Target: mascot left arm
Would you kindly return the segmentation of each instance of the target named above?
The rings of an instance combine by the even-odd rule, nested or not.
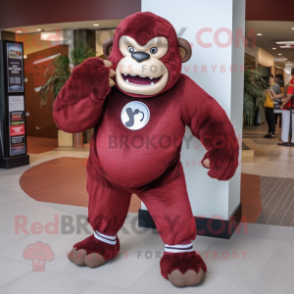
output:
[[[114,71],[110,69],[111,63],[110,61],[105,61],[96,57],[86,59],[82,64],[81,64],[74,68],[69,79],[63,87],[57,97],[53,107],[53,116],[56,123],[61,130],[70,133],[76,133],[85,131],[96,126],[99,122],[103,109],[105,99],[110,92],[111,87],[116,83],[110,78],[116,75]]]
[[[208,175],[219,180],[229,180],[234,174],[238,166],[239,146],[234,129],[229,119],[224,111],[214,98],[213,98],[194,82],[188,78],[186,81],[185,89],[189,90],[185,96],[184,116],[184,120],[191,129],[193,135],[198,138],[207,150],[207,152],[202,160],[202,164],[209,169]]]

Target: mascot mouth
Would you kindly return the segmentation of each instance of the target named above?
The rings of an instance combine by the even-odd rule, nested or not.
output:
[[[121,74],[125,82],[131,84],[138,86],[150,86],[154,85],[159,82],[162,76],[158,77],[159,78],[154,78],[146,76],[133,74]]]

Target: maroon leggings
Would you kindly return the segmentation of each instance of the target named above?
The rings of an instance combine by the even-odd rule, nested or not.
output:
[[[146,186],[135,189],[126,188],[113,185],[103,177],[97,180],[88,176],[87,188],[89,196],[88,220],[94,230],[98,230],[102,234],[115,236],[122,226],[126,217],[128,210],[132,193],[136,194],[146,206],[152,217],[156,225],[158,231],[164,243],[170,245],[187,244],[196,238],[196,227],[195,220],[192,213],[187,193],[184,175],[181,163],[179,161],[174,167],[159,178]]]

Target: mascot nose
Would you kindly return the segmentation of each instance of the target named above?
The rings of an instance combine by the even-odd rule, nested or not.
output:
[[[148,53],[144,52],[137,51],[131,54],[132,58],[133,58],[139,63],[140,63],[150,58],[150,55]]]

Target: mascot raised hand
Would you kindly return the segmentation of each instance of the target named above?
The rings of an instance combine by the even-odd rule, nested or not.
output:
[[[88,220],[94,231],[93,235],[74,245],[68,259],[77,265],[86,265],[93,268],[101,266],[118,254],[120,246],[117,234],[123,224],[127,214],[132,193],[137,194],[149,210],[165,246],[165,250],[160,262],[162,276],[178,287],[197,285],[203,280],[207,268],[202,258],[194,251],[192,242],[196,237],[196,226],[188,198],[183,170],[180,160],[180,152],[186,125],[190,127],[192,134],[198,138],[207,150],[202,162],[203,166],[209,169],[208,175],[218,180],[228,180],[233,176],[238,164],[238,145],[234,130],[225,112],[213,98],[187,76],[181,73],[182,63],[189,60],[192,54],[190,44],[184,39],[178,38],[172,25],[166,20],[149,12],[133,14],[122,21],[117,28],[113,38],[104,43],[104,55],[108,60],[89,58],[73,70],[70,78],[62,89],[54,104],[54,119],[61,130],[71,133],[82,132],[94,127],[87,167],[87,189],[89,196]]]

